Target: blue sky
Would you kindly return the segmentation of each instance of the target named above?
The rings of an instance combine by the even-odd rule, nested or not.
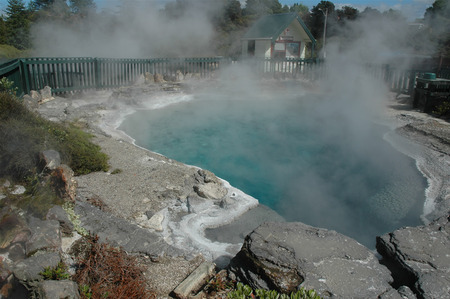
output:
[[[339,8],[345,5],[355,7],[361,11],[368,6],[383,11],[391,8],[394,9],[401,10],[406,17],[410,20],[417,18],[423,17],[426,8],[433,4],[434,0],[360,0],[336,0],[332,1],[338,9]],[[295,3],[301,3],[311,8],[319,3],[321,0],[279,0],[280,3],[284,5],[291,5]],[[97,5],[100,9],[108,7],[115,7],[122,1],[128,1],[126,0],[94,0]],[[139,1],[148,2],[152,1],[162,5],[163,6],[166,2],[175,1],[173,0],[136,0]],[[4,9],[7,4],[7,0],[0,0],[0,11]],[[243,5],[245,5],[245,0],[240,0]],[[25,0],[25,2],[29,2],[29,0]],[[215,1],[217,0],[210,0]]]

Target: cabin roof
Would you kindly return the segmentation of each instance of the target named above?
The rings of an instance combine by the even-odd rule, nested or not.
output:
[[[264,16],[254,23],[252,27],[245,34],[242,39],[270,39],[273,43],[283,31],[295,20],[297,20],[311,41],[311,42],[315,44],[315,40],[311,33],[305,24],[297,13],[284,13],[280,14],[276,14],[268,15]]]

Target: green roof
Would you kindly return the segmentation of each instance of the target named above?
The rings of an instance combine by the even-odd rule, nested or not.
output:
[[[282,14],[276,14],[268,15],[264,16],[254,23],[253,25],[246,33],[243,37],[243,39],[271,39],[273,43],[283,31],[284,31],[296,18],[310,39],[315,45],[315,40],[311,33],[305,24],[297,13],[284,13]]]

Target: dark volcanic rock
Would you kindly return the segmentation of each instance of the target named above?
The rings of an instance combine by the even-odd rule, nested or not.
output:
[[[318,291],[322,297],[336,296],[343,298],[375,298],[385,293],[394,291],[390,285],[392,278],[387,268],[380,264],[372,252],[354,240],[336,232],[312,227],[302,223],[287,223],[269,222],[261,225],[246,237],[243,247],[230,264],[230,271],[234,272],[238,279],[248,284],[254,288],[274,289],[280,292],[288,292],[295,291],[299,286]]]
[[[419,298],[450,298],[450,241],[449,237],[450,229],[450,216],[440,218],[428,225],[416,227],[408,227],[400,229],[377,238],[377,249],[384,258],[384,261],[392,271],[397,284],[407,284],[417,294]]]

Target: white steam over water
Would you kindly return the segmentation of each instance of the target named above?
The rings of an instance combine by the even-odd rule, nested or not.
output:
[[[327,40],[327,58],[324,74],[321,79],[304,85],[297,82],[275,82],[262,80],[255,70],[240,64],[221,70],[217,80],[193,95],[151,96],[141,109],[177,108],[197,97],[219,102],[225,99],[232,99],[228,104],[233,106],[233,100],[244,104],[249,109],[259,108],[258,101],[275,101],[293,97],[302,98],[294,103],[288,103],[297,109],[303,104],[309,113],[301,116],[304,126],[311,130],[317,130],[325,145],[334,145],[323,150],[329,150],[329,155],[324,155],[324,162],[335,165],[332,179],[340,173],[338,166],[349,167],[358,165],[341,165],[334,158],[334,151],[346,151],[350,157],[367,160],[367,164],[377,167],[379,159],[386,160],[392,159],[388,151],[380,153],[377,141],[373,137],[373,122],[383,114],[389,88],[380,79],[374,78],[366,68],[368,64],[380,65],[391,62],[394,53],[409,53],[405,24],[394,19],[388,20],[361,19],[340,28],[346,33],[344,38]],[[215,33],[210,16],[221,8],[220,1],[194,1],[175,20],[166,18],[151,1],[132,1],[116,14],[106,14],[66,26],[53,22],[39,23],[33,29],[35,56],[60,56],[122,57],[131,58],[211,56],[216,54],[211,46],[211,39]],[[303,184],[292,184],[287,193],[315,199],[306,205],[319,211],[322,207],[331,204],[321,200],[333,193],[333,188],[328,184],[329,180],[323,179],[315,169],[311,169]],[[124,105],[119,116],[105,113],[104,130],[115,133],[123,118],[135,111]],[[200,247],[208,246],[203,236],[197,229],[202,228],[199,220],[185,219],[194,226],[194,231],[180,231],[179,237],[189,234]],[[283,129],[276,118],[262,126],[280,145],[289,144],[290,140],[280,139],[277,130]],[[349,176],[345,183],[345,192],[366,194],[358,176]],[[343,213],[338,201],[332,201],[336,214]],[[277,181],[287,176],[279,166]],[[408,67],[409,61],[397,61],[397,67]],[[285,102],[279,101],[280,107],[272,106],[275,116]],[[312,89],[313,96],[308,102],[306,89]],[[426,204],[426,213],[433,207],[429,199]],[[222,252],[227,249],[221,245],[214,250]],[[255,136],[249,132],[243,143]],[[420,150],[412,156],[420,161]],[[187,240],[175,239],[174,243],[182,244]],[[257,155],[257,150],[245,155],[251,157]],[[324,223],[333,215],[323,215]],[[427,195],[432,198],[433,190],[429,188]],[[257,117],[257,113],[247,118]]]

